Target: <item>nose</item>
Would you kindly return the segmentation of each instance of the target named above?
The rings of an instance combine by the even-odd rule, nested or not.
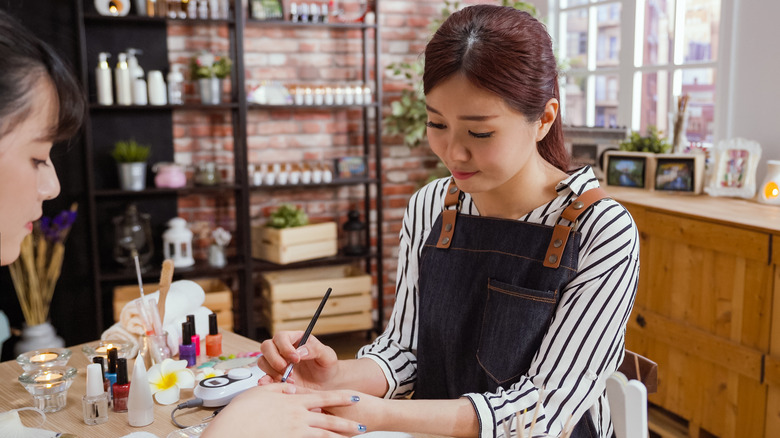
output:
[[[41,200],[48,200],[56,198],[59,195],[61,187],[53,163],[49,160],[49,165],[41,168],[41,172],[39,173],[38,188],[38,195]]]
[[[451,162],[465,162],[470,160],[471,155],[469,150],[466,146],[457,135],[453,135],[448,139],[447,152],[446,151],[450,163]]]

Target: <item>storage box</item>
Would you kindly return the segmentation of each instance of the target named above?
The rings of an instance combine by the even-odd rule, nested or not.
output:
[[[233,331],[232,292],[221,280],[213,278],[207,278],[205,279],[197,279],[191,280],[203,288],[205,293],[205,299],[202,305],[217,314],[218,325],[222,330]],[[124,306],[130,301],[140,296],[138,284],[126,286],[118,286],[114,288],[113,308],[114,316],[114,321],[119,321],[121,312]],[[160,286],[156,283],[152,284],[144,284],[144,292],[149,293],[157,291]]]
[[[284,264],[324,257],[334,256],[338,253],[337,242],[337,226],[335,222],[326,222],[297,227],[278,229],[261,225],[252,227],[252,257],[280,264]]]
[[[328,288],[332,288],[331,294],[313,330],[313,334],[322,334],[372,329],[373,325],[371,314],[371,277],[360,269],[349,265],[334,266],[262,273],[262,292],[261,296],[263,324],[272,335],[281,330],[305,330]]]

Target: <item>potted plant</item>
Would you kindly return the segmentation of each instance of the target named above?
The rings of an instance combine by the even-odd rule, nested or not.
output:
[[[230,58],[226,56],[217,56],[209,52],[204,51],[192,58],[190,64],[191,79],[198,81],[198,85],[201,97],[202,104],[219,104],[221,101],[222,87],[222,81],[230,75],[232,70],[232,62]]]
[[[303,210],[290,204],[283,204],[270,214],[268,220],[265,224],[252,227],[252,253],[253,257],[273,262],[279,264],[284,264],[323,257],[333,256],[337,254],[337,227],[335,222],[331,221],[312,224]]]
[[[145,189],[146,181],[146,166],[151,147],[146,145],[139,144],[135,139],[117,141],[114,145],[114,149],[111,154],[117,163],[119,176],[120,186],[123,190],[136,191],[140,191]]]
[[[633,152],[668,153],[672,147],[660,134],[656,126],[650,125],[648,127],[646,136],[642,136],[637,132],[632,132],[628,139],[621,143],[620,144],[620,150],[624,151]]]

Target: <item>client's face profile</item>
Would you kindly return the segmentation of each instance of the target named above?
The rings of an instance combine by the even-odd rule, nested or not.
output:
[[[60,187],[56,172],[50,158],[52,142],[48,137],[52,127],[57,123],[58,111],[58,101],[53,87],[48,78],[38,80],[29,93],[30,113],[0,139],[0,265],[9,265],[19,256],[21,243],[25,236],[32,232],[32,223],[42,216],[42,201],[56,197],[60,191]]]

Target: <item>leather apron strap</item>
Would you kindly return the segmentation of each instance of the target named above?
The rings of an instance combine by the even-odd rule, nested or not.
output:
[[[454,178],[452,178],[448,187],[444,203],[444,209],[441,215],[442,217],[442,227],[440,235],[437,241],[436,247],[446,249],[450,246],[454,232],[455,224],[459,208],[449,209],[450,207],[459,205],[461,192],[455,183]]]
[[[546,253],[543,266],[553,268],[558,268],[560,264],[562,254],[571,231],[576,226],[576,222],[579,216],[589,208],[592,204],[606,198],[611,198],[602,188],[598,187],[586,191],[567,207],[562,213],[560,217],[569,221],[571,225],[564,225],[557,223],[554,228],[552,237]]]

